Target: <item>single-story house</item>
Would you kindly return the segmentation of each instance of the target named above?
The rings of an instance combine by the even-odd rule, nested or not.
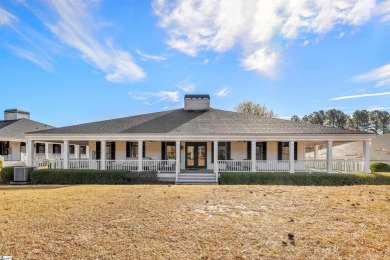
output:
[[[28,157],[28,165],[43,167],[74,169],[125,169],[135,171],[156,170],[159,177],[178,182],[217,182],[219,172],[227,171],[248,172],[342,172],[369,171],[369,150],[372,134],[362,132],[296,122],[210,108],[210,95],[184,95],[184,108],[147,114],[38,131],[26,134],[28,152],[32,153],[35,142],[48,142],[63,143],[64,148],[61,160],[46,161],[34,160]],[[364,151],[364,160],[345,160],[337,161],[332,159],[332,145],[362,140]],[[322,145],[327,144],[328,151],[326,160],[305,160],[305,146],[310,145]],[[69,148],[70,143],[83,143],[89,145],[89,159],[74,160],[69,157]]]

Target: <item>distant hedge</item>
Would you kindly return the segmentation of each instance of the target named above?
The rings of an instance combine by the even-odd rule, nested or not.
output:
[[[32,172],[31,183],[34,184],[149,184],[158,183],[157,172],[152,171],[140,172],[130,172],[122,170],[86,170],[64,169],[40,169]]]
[[[370,168],[371,172],[390,172],[390,165],[386,163],[380,162],[375,162],[370,165]]]
[[[0,170],[0,179],[2,183],[8,183],[14,180],[14,167],[12,166],[7,166],[9,167],[5,167],[1,169]]]
[[[257,173],[235,172],[225,172],[220,174],[220,184],[231,185],[245,184],[248,185],[285,185],[308,186],[332,186],[355,185],[390,185],[390,174],[369,174],[365,173],[357,174],[338,174],[316,173],[308,174],[310,173]]]

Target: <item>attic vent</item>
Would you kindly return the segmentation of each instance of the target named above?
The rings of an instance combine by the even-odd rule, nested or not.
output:
[[[210,96],[208,95],[185,95],[184,100],[184,110],[191,111],[205,111],[210,109]]]

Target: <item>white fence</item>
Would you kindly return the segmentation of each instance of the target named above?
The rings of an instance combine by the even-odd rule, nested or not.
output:
[[[62,160],[34,160],[33,165],[39,169],[63,169],[63,167],[64,165]]]
[[[117,170],[138,171],[138,161],[136,160],[106,160],[106,169]]]
[[[142,169],[145,171],[150,171],[169,172],[175,172],[176,166],[176,160],[143,160],[142,163]]]
[[[290,168],[290,164],[289,160],[257,160],[255,172],[289,172]],[[251,172],[252,168],[251,161],[249,160],[218,160],[218,170],[221,172]],[[294,162],[294,172],[327,172],[327,160],[298,160]],[[360,160],[333,160],[332,167],[333,172],[351,173],[354,172],[363,172],[364,168],[364,162]]]
[[[364,169],[364,162],[360,160],[333,160],[332,165],[332,170],[335,172],[341,172],[345,173],[354,172],[362,172]]]
[[[71,169],[100,169],[101,162],[98,160],[69,160],[68,163],[68,168]]]
[[[261,172],[288,172],[289,170],[289,161],[287,160],[260,160],[256,161],[256,171]]]
[[[327,161],[325,160],[302,160],[298,161],[295,161],[295,171],[298,172],[326,172],[327,170]]]

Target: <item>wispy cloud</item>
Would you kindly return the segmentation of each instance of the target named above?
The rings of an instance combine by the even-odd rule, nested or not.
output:
[[[196,85],[193,83],[186,80],[182,81],[176,84],[176,87],[182,90],[187,93],[190,92],[194,92],[196,88]]]
[[[354,95],[348,96],[343,96],[330,99],[331,100],[341,100],[348,99],[359,98],[368,97],[379,96],[383,96],[390,95],[390,92],[383,92],[381,93],[365,94]]]
[[[175,91],[161,91],[154,93],[156,92],[133,92],[129,91],[128,93],[133,99],[142,100],[144,104],[149,105],[153,105],[163,101],[168,102],[179,102],[179,92]]]
[[[50,1],[49,4],[55,15],[53,21],[45,21],[45,25],[64,43],[76,49],[82,54],[82,58],[87,62],[93,65],[105,73],[107,81],[120,83],[143,79],[145,75],[144,71],[135,63],[132,57],[129,53],[114,46],[114,43],[105,39],[100,39],[96,33],[98,21],[89,10],[89,2],[80,0],[75,1],[66,0],[62,1]]]
[[[357,81],[375,81],[377,86],[390,86],[390,64],[383,66],[375,69],[367,73],[360,75],[356,76],[354,79]]]
[[[153,60],[158,62],[165,61],[166,59],[166,57],[161,55],[159,56],[155,55],[147,54],[138,49],[136,49],[136,53],[140,56],[141,56],[141,59],[146,60]]]
[[[227,96],[227,95],[229,92],[229,88],[227,87],[225,88],[224,88],[215,93],[215,95],[219,97],[223,97]]]
[[[15,16],[5,10],[0,7],[0,26],[6,25],[10,25],[14,22],[18,20]]]
[[[154,0],[153,4],[154,12],[159,18],[159,25],[167,30],[169,36],[168,45],[177,50],[192,56],[196,56],[203,51],[211,51],[222,53],[230,50],[237,45],[241,46],[243,56],[241,65],[246,69],[256,71],[265,75],[273,75],[275,70],[282,59],[281,57],[285,48],[283,42],[305,38],[312,34],[325,34],[340,25],[344,26],[358,26],[371,18],[375,5],[375,0],[355,0],[321,1],[304,0],[300,1],[285,1],[277,0],[273,1],[255,0],[250,1],[202,0]]]
[[[380,110],[390,110],[390,107],[380,106],[382,105],[375,105],[377,106],[372,106],[366,109],[369,111]]]
[[[382,22],[389,22],[390,20],[390,0],[385,1],[381,2],[380,2],[375,9],[375,13],[376,15],[381,17]]]
[[[32,62],[36,64],[42,68],[46,70],[49,70],[51,66],[50,62],[47,59],[40,56],[36,53],[29,51],[25,49],[20,48],[16,46],[9,46],[10,49],[14,51],[14,53],[23,58]]]

